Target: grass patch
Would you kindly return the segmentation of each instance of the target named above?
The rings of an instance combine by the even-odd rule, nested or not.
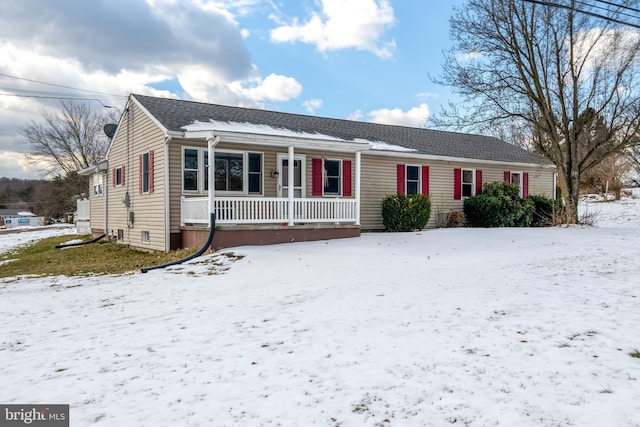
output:
[[[639,358],[640,360],[640,350],[636,349],[634,349],[630,354],[630,356],[634,358]]]
[[[195,252],[195,249],[183,249],[166,253],[151,253],[134,250],[122,245],[112,244],[105,240],[83,246],[61,249],[56,249],[55,245],[78,239],[78,236],[60,236],[40,240],[27,246],[20,247],[8,252],[0,254],[0,278],[24,275],[47,276],[65,275],[70,276],[120,274],[146,267],[181,259]],[[85,240],[89,240],[91,236],[86,236]]]

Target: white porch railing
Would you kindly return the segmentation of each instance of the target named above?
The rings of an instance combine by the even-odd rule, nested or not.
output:
[[[288,212],[289,200],[284,198],[232,197],[215,197],[214,204],[217,224],[252,224],[289,223]],[[319,223],[356,222],[357,214],[357,199],[295,198],[294,203],[294,223]],[[208,197],[183,197],[181,204],[181,224],[208,225]]]

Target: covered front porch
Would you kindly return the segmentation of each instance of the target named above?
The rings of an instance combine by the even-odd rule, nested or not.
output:
[[[196,149],[184,144],[182,170],[184,183],[180,201],[180,235],[172,234],[172,247],[194,247],[204,241],[210,225],[210,215],[215,214],[215,233],[213,246],[217,248],[248,244],[266,244],[360,236],[360,197],[361,151],[368,148],[362,144],[331,141],[314,141],[313,148],[309,150],[310,140],[288,137],[275,140],[262,136],[259,140],[253,139],[249,145],[242,139],[229,135],[189,133],[189,138],[204,137],[207,141],[207,153],[198,155],[199,167],[195,163]],[[195,162],[187,163],[188,156],[192,156]],[[196,193],[195,189],[205,189]]]

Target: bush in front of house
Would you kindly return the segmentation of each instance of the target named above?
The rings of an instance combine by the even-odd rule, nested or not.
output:
[[[547,226],[553,224],[554,215],[558,213],[559,211],[556,201],[541,195],[531,195],[527,198],[534,203],[534,212],[532,226]]]
[[[429,197],[421,194],[413,194],[411,195],[399,194],[397,195],[390,195],[384,198],[382,204],[382,211],[383,223],[386,231],[399,232],[411,231],[424,228],[428,222],[431,214],[431,202]]]
[[[465,199],[463,209],[468,226],[475,227],[526,227],[531,226],[533,219],[535,208],[534,202],[528,199],[519,198],[519,190],[518,186],[505,182],[499,181],[483,185],[483,193]]]

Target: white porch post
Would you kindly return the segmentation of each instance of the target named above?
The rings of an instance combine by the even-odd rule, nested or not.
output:
[[[215,211],[214,191],[215,193],[214,170],[214,153],[215,153],[214,149],[219,141],[219,137],[217,135],[215,138],[211,138],[207,139],[208,145],[208,164],[209,164],[207,177],[208,183],[208,217],[209,229],[214,225],[211,222],[211,216]]]
[[[289,145],[288,150],[288,214],[288,226],[294,226],[294,197],[295,189],[294,174],[295,170],[294,163],[294,147]],[[304,177],[301,178],[304,179]]]
[[[355,225],[360,225],[360,204],[361,206],[360,200],[361,196],[360,192],[361,182],[361,152],[357,151],[355,154],[355,194],[356,204],[355,221]]]

